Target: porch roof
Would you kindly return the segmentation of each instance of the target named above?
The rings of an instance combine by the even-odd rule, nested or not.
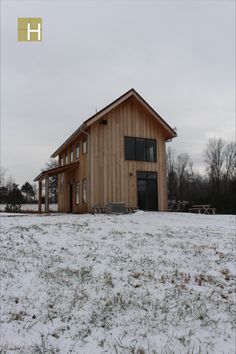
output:
[[[79,161],[77,161],[66,165],[57,167],[43,171],[34,179],[35,183],[37,181],[42,181],[44,178],[58,175],[59,174],[63,173],[75,168],[79,165]]]

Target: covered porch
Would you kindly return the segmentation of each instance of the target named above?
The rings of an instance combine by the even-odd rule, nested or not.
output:
[[[79,162],[77,161],[66,165],[57,167],[43,171],[33,180],[38,183],[38,212],[41,213],[42,211],[42,194],[43,180],[45,180],[45,213],[49,213],[49,178],[55,176],[57,176],[63,173],[70,171],[75,168],[78,167]]]

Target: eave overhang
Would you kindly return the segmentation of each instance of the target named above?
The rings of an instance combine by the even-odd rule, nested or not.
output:
[[[34,182],[38,181],[42,181],[44,179],[48,177],[56,176],[62,173],[68,172],[68,171],[73,169],[77,167],[79,165],[79,161],[76,161],[64,166],[61,166],[46,170],[41,172],[34,180]]]

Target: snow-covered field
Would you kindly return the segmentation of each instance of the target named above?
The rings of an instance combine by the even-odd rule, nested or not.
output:
[[[235,354],[235,281],[234,254],[235,216],[183,214],[184,213],[152,213],[138,212],[131,215],[91,215],[17,216],[1,214],[1,332],[0,353],[76,353],[83,354],[110,353],[135,354],[158,353],[204,354],[208,353],[223,354]]]

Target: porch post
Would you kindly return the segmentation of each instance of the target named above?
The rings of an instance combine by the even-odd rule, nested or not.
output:
[[[45,178],[45,213],[49,213],[49,178],[47,175]]]
[[[42,182],[41,179],[38,183],[38,195],[39,193],[38,198],[38,212],[41,213],[42,199]]]

